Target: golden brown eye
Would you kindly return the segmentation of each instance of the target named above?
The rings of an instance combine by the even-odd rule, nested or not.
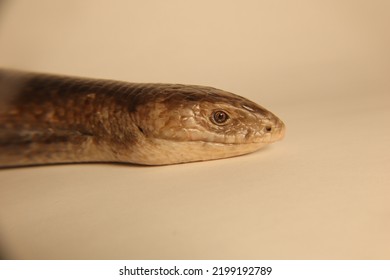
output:
[[[229,118],[228,114],[226,112],[222,111],[215,111],[212,116],[212,119],[215,124],[224,124]]]

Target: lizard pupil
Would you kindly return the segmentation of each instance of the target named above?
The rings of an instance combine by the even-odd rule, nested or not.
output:
[[[228,119],[229,117],[226,112],[222,111],[215,111],[213,115],[213,119],[216,124],[221,124],[225,123]]]

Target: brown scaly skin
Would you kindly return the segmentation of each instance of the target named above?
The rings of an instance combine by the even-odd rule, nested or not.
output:
[[[27,73],[0,69],[0,166],[13,166],[58,163],[81,162],[126,162],[150,165],[168,164],[224,158],[252,152],[267,144],[281,139],[284,134],[284,124],[274,115],[262,107],[242,97],[217,89],[209,87],[172,84],[142,84],[113,81]],[[216,113],[221,111],[229,117],[222,123],[217,123],[214,117]]]

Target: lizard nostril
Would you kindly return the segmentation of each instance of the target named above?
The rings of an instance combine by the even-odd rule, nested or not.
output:
[[[272,127],[270,126],[266,126],[265,128],[266,132],[271,132],[272,131]]]

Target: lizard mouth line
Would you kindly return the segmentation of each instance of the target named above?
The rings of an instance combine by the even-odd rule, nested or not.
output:
[[[266,141],[262,142],[262,141],[246,143],[234,143],[218,142],[214,141],[196,140],[178,140],[172,139],[158,138],[154,138],[155,140],[159,140],[172,142],[185,143],[194,143],[213,144],[223,145],[232,146],[238,146],[242,145],[242,146],[247,145],[266,144],[270,142],[268,141]]]

